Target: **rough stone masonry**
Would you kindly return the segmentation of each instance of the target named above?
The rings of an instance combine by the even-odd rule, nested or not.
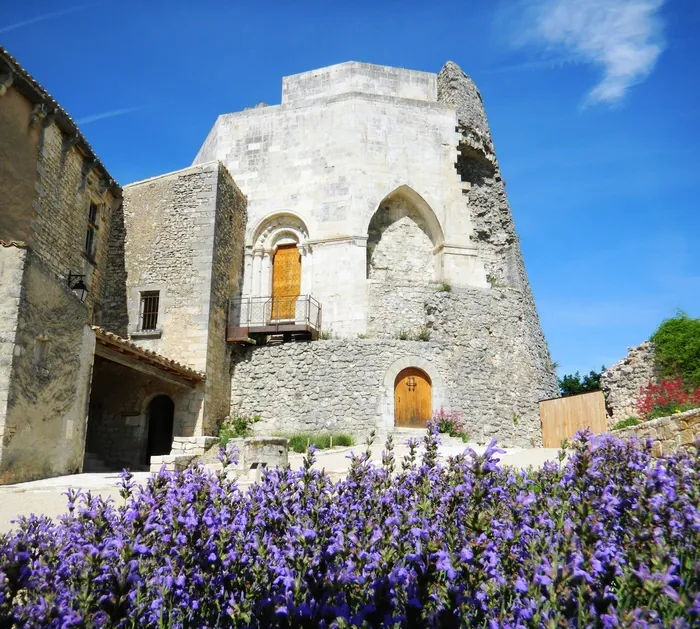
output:
[[[271,296],[274,252],[281,245],[297,244],[301,258],[301,294],[310,294],[322,304],[324,340],[236,348],[232,358],[231,413],[260,413],[257,432],[339,430],[363,434],[394,429],[394,381],[404,367],[420,368],[430,379],[433,411],[441,406],[466,413],[472,437],[483,440],[495,437],[508,446],[542,443],[537,401],[557,394],[556,380],[526,274],[481,96],[473,82],[451,61],[437,74],[351,62],[283,78],[282,103],[219,116],[193,164],[222,161],[248,200],[241,296],[253,298]]]

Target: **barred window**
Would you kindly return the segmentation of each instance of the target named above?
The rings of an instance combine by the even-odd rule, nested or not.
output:
[[[147,291],[141,293],[140,319],[141,323],[140,329],[144,331],[157,330],[159,303],[159,291]]]

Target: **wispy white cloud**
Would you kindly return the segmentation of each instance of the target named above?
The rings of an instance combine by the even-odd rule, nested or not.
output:
[[[40,22],[52,19],[76,12],[99,4],[99,2],[92,2],[94,3],[80,5],[57,11],[44,13],[28,19],[4,26],[0,25],[0,34],[14,30]]]
[[[572,56],[578,61],[600,67],[604,73],[602,79],[587,95],[587,104],[616,103],[622,99],[630,87],[646,79],[653,69],[665,46],[663,34],[664,26],[659,13],[666,0],[523,0],[515,11],[510,7],[507,18],[517,30],[516,43],[533,45],[557,57]]]
[[[135,107],[125,108],[103,112],[84,117],[76,120],[77,125],[86,125],[101,120],[114,117],[132,113],[143,109],[147,106],[145,105]]]

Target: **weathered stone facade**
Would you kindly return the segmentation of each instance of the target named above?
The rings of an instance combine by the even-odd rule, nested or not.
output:
[[[191,167],[124,187],[123,196],[67,114],[25,73],[0,102],[0,133],[6,132],[11,149],[0,147],[0,191],[13,201],[9,213],[0,218],[0,239],[28,244],[0,248],[1,295],[0,359],[0,475],[8,461],[15,468],[7,477],[16,480],[80,469],[83,448],[109,465],[145,466],[150,454],[168,456],[150,428],[172,422],[172,438],[194,439],[215,433],[224,416],[242,411],[262,414],[257,432],[331,429],[363,435],[394,430],[394,383],[404,368],[420,369],[430,381],[430,405],[464,412],[475,440],[497,438],[509,446],[541,443],[537,401],[556,394],[556,380],[529,286],[481,98],[472,81],[452,62],[436,74],[352,62],[284,78],[281,104],[220,116]],[[283,245],[299,261],[300,292],[321,302],[326,340],[235,346],[226,341],[230,297],[270,298],[276,250]],[[84,275],[89,294],[83,304],[66,285],[67,273]],[[36,439],[43,453],[54,442],[61,450],[22,468]],[[267,323],[281,319],[268,312]],[[10,165],[8,150],[18,158]]]
[[[692,449],[700,439],[700,409],[693,409],[688,411],[670,416],[646,421],[637,426],[613,431],[614,436],[625,438],[634,437],[644,440],[650,439],[652,443],[652,456],[660,457],[674,452],[679,449]]]
[[[120,203],[121,192],[66,112],[48,95],[4,49],[0,48],[0,74],[3,78],[0,95],[0,196],[3,205],[0,220],[0,240],[15,246],[2,247],[2,274],[8,281],[0,284],[0,299],[4,313],[0,348],[0,484],[81,470],[92,362],[95,339],[89,324],[99,315],[104,294],[103,280],[112,210]],[[67,277],[81,275],[88,290],[84,303],[72,292]]]
[[[180,435],[211,434],[229,412],[230,396],[230,350],[226,343],[226,317],[229,297],[239,291],[242,266],[244,229],[246,218],[245,199],[226,170],[217,161],[126,186],[124,190],[123,218],[124,230],[124,275],[120,277],[118,263],[114,264],[115,276],[109,282],[117,290],[121,284],[125,287],[127,316],[119,315],[112,323],[117,326],[127,319],[129,337],[144,347],[168,356],[207,374],[198,415],[193,424],[180,426]],[[140,316],[141,295],[147,291],[159,291],[158,330],[142,330]]]
[[[627,355],[620,361],[605,370],[601,376],[601,388],[605,396],[607,413],[609,417],[615,421],[623,420],[629,417],[635,417],[640,416],[636,406],[641,389],[651,382],[658,383],[660,376],[658,369],[655,364],[654,344],[648,341],[636,347],[629,348]]]
[[[431,328],[429,341],[378,338],[320,341],[241,349],[234,359],[232,382],[232,412],[261,414],[262,421],[253,426],[258,433],[283,432],[347,431],[364,436],[374,429],[386,434],[394,428],[394,380],[402,368],[413,366],[425,370],[432,382],[432,405],[435,410],[441,406],[464,413],[472,439],[483,441],[496,437],[505,445],[528,446],[542,444],[537,400],[552,396],[546,347],[541,336],[534,335],[520,316],[520,293],[506,289],[454,289],[450,292],[441,292],[433,285],[431,293],[414,294],[414,309]],[[397,292],[397,307],[403,292]]]
[[[452,62],[437,75],[350,62],[284,78],[282,104],[220,116],[194,162],[221,159],[249,198],[243,296],[270,296],[273,258],[278,242],[295,242],[302,253],[302,294],[310,293],[323,304],[323,327],[336,341],[289,346],[244,348],[234,356],[231,412],[257,412],[265,418],[256,430],[320,430],[330,426],[365,434],[375,427],[387,432],[393,427],[393,364],[419,367],[432,379],[432,409],[443,405],[466,413],[476,438],[498,437],[509,444],[539,443],[540,433],[536,401],[556,395],[556,381],[528,282],[480,94],[470,79]]]
[[[11,369],[6,372],[7,404],[4,419],[0,417],[2,440],[0,451],[0,484],[81,471],[91,370],[95,341],[94,335],[87,324],[88,308],[60,283],[39,256],[31,250],[26,250],[20,285],[2,286],[3,300],[7,293],[20,288],[19,296],[13,299],[18,304]]]

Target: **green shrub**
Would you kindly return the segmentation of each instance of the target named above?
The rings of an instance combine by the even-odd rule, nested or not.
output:
[[[565,374],[558,382],[560,393],[562,397],[587,393],[600,390],[600,378],[605,368],[604,365],[599,373],[591,369],[588,375],[581,376],[578,371],[574,374]]]
[[[402,329],[396,334],[396,338],[399,340],[410,340],[410,335],[408,331]]]
[[[297,434],[288,437],[289,441],[289,449],[293,451],[298,453],[302,453],[306,451],[309,443],[309,438],[307,435]]]
[[[630,417],[619,421],[612,426],[610,430],[617,430],[629,427],[637,426],[642,422],[636,417]]]
[[[682,404],[673,403],[666,405],[660,405],[655,407],[648,415],[646,419],[650,420],[663,417],[667,417],[672,415],[700,407],[697,402],[687,402]]]
[[[452,285],[447,282],[443,282],[439,285],[438,290],[438,292],[451,292],[452,290]]]
[[[322,433],[318,434],[298,433],[290,435],[285,435],[289,441],[289,449],[297,453],[304,453],[311,444],[320,450],[343,446],[345,447],[355,445],[355,441],[353,437],[343,433],[338,434]]]
[[[252,433],[252,425],[260,420],[260,415],[250,415],[240,414],[233,417],[225,419],[223,423],[219,426],[219,437],[221,446],[226,446],[229,441],[233,438],[246,437]]]
[[[655,344],[655,359],[662,372],[662,376],[666,378],[680,377],[685,387],[693,390],[700,386],[700,319],[689,318],[684,312],[679,312],[675,317],[665,320],[651,337],[651,341]]]
[[[430,340],[431,334],[431,329],[426,326],[422,326],[418,332],[417,332],[415,340],[418,340],[426,342]]]
[[[334,435],[333,442],[334,446],[343,447],[349,447],[355,445],[355,441],[353,437],[349,435],[345,434]]]

